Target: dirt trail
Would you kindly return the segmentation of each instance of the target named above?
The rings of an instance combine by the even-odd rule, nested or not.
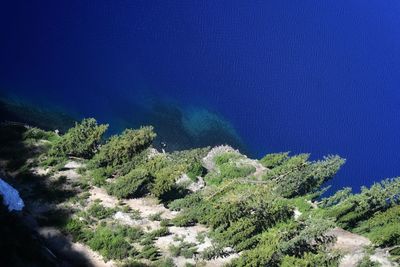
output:
[[[54,208],[54,204],[37,201],[30,201],[26,206],[23,219],[26,225],[36,233],[43,240],[45,247],[43,248],[55,257],[62,267],[86,266],[105,267],[110,267],[115,265],[112,261],[105,262],[101,255],[92,250],[88,247],[79,243],[75,243],[54,227],[44,226],[46,227],[39,226],[35,218],[39,216],[43,212],[47,211]],[[53,176],[54,177],[58,177],[63,176],[67,177],[68,184],[77,180],[80,176],[75,170],[81,166],[78,162],[69,162],[64,169]],[[47,175],[48,171],[41,168],[36,168],[32,170],[36,175]]]

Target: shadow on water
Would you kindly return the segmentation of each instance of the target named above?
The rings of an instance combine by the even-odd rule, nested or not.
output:
[[[3,98],[2,99],[0,95],[0,122],[9,121],[16,121],[22,123],[28,124],[46,130],[55,130],[57,129],[64,133],[68,129],[73,126],[75,121],[73,117],[63,112],[56,110],[45,109],[30,105],[26,103],[13,101],[9,99]]]

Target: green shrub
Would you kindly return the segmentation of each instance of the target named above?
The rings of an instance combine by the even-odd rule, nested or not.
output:
[[[360,262],[357,263],[357,267],[377,267],[381,266],[381,264],[377,262],[371,260],[369,255],[367,255],[363,257]]]
[[[190,165],[189,165],[186,173],[188,176],[192,181],[196,181],[198,176],[202,176],[204,174],[205,170],[204,168],[199,161],[197,161]]]
[[[147,245],[143,247],[142,250],[139,255],[140,258],[149,259],[147,260],[153,261],[157,260],[159,258],[160,254],[159,250],[156,247],[152,245]]]
[[[385,211],[376,213],[375,215],[366,221],[362,222],[355,230],[357,232],[365,235],[375,244],[379,246],[389,247],[400,244],[400,229],[399,225],[400,217],[400,206],[395,206]]]
[[[223,164],[235,161],[238,159],[243,158],[243,157],[241,154],[233,152],[226,152],[215,156],[213,159],[216,165],[219,166],[223,165]]]
[[[181,242],[178,246],[172,245],[169,246],[169,251],[171,254],[171,255],[175,257],[182,256],[186,258],[192,258],[193,256],[197,251],[197,249],[196,244],[192,243],[185,242]]]
[[[338,156],[332,156],[324,157],[324,160],[312,162],[308,161],[309,154],[299,154],[285,160],[282,164],[275,167],[265,174],[263,178],[265,180],[270,180],[274,182],[278,191],[283,197],[289,197],[302,196],[319,190],[320,186],[333,177],[344,163],[346,161]]]
[[[178,166],[174,165],[170,165],[161,169],[155,173],[155,179],[150,191],[151,191],[152,195],[160,199],[166,199],[171,193],[172,192],[176,191],[177,189],[175,182],[179,176],[183,173],[183,167],[179,165]]]
[[[29,128],[28,130],[24,132],[23,137],[24,140],[27,140],[32,139],[36,141],[42,140],[46,140],[50,142],[54,142],[58,140],[60,138],[59,137],[55,132],[49,131],[45,131],[41,129],[34,127],[33,128]]]
[[[121,264],[117,266],[121,267],[148,267],[150,266],[146,264],[141,262],[134,259],[129,259],[125,261]]]
[[[121,198],[135,197],[139,197],[146,193],[148,189],[148,185],[151,181],[151,177],[146,170],[142,169],[135,169],[131,171],[131,172],[124,176],[117,178],[115,182],[109,184],[106,189],[108,194]]]
[[[280,152],[282,153],[278,153],[268,154],[261,159],[260,158],[260,163],[265,167],[271,169],[281,165],[286,161],[289,159],[289,152]]]
[[[394,178],[392,179],[386,179],[369,187],[371,188],[362,187],[361,192],[362,193],[351,195],[341,202],[325,210],[324,216],[335,218],[339,225],[347,229],[351,229],[357,226],[359,222],[367,220],[372,217],[378,212],[383,212],[398,203],[398,198],[400,190],[400,178]]]
[[[109,125],[98,125],[95,119],[89,118],[90,119],[85,119],[80,123],[76,123],[74,127],[69,129],[65,135],[61,136],[54,145],[49,152],[49,155],[58,157],[67,155],[85,158],[90,158],[94,155],[97,150],[99,144],[103,135],[107,129]]]
[[[118,234],[119,235],[126,237],[131,243],[139,240],[143,237],[144,233],[142,229],[139,227],[135,227],[122,225],[118,225],[115,229],[115,230]]]
[[[110,167],[100,167],[102,168],[97,168],[90,171],[90,174],[92,178],[94,186],[102,186],[106,184],[106,179],[112,175],[113,169]]]
[[[159,228],[150,232],[146,233],[146,236],[149,237],[154,238],[152,239],[159,237],[165,236],[170,234],[170,233],[167,227],[162,227],[160,228]]]
[[[63,227],[63,231],[64,231],[71,235],[74,241],[77,242],[82,242],[86,241],[91,238],[90,237],[90,233],[87,229],[87,224],[83,221],[78,219],[72,218],[67,221],[67,222],[65,226]]]
[[[286,255],[283,259],[280,266],[283,267],[294,267],[292,266],[301,267],[310,267],[319,266],[334,267],[338,266],[339,262],[339,255],[322,252],[316,254],[307,252],[309,253],[306,253],[300,258],[294,256],[290,256]],[[367,266],[376,266],[374,265],[364,265]]]
[[[244,178],[255,172],[256,170],[254,166],[236,162],[228,161],[230,162],[226,162],[220,161],[224,163],[219,164],[219,169],[216,171],[208,173],[205,177],[205,180],[208,185],[218,185],[222,183],[223,181],[238,178]]]
[[[171,223],[169,219],[162,219],[160,222],[160,227],[166,227],[170,225],[170,223]]]
[[[96,202],[90,206],[87,211],[89,215],[98,219],[104,219],[109,217],[115,213],[115,209],[108,208],[97,202]]]
[[[153,131],[153,127],[147,126],[136,130],[128,129],[124,130],[121,135],[117,135],[110,138],[107,143],[102,146],[99,151],[93,159],[92,164],[99,167],[110,166],[115,167],[131,161],[133,157],[143,151],[150,146],[156,135]]]
[[[150,214],[148,217],[148,219],[152,221],[161,221],[162,219],[161,214],[162,216],[163,212],[156,212],[158,213]]]
[[[154,266],[161,267],[175,267],[176,265],[174,263],[173,259],[169,258],[165,258],[163,259],[159,259],[161,260],[156,261]]]
[[[91,249],[99,251],[101,255],[107,259],[123,259],[132,255],[136,253],[133,247],[127,242],[122,234],[117,232],[110,228],[105,226],[99,226],[94,232],[92,237],[87,243]]]
[[[179,215],[172,219],[172,221],[173,225],[179,227],[185,227],[192,226],[196,223],[195,222],[191,217],[184,215]]]

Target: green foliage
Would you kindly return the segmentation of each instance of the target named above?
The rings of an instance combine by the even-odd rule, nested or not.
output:
[[[143,151],[150,146],[156,135],[153,131],[153,127],[147,126],[136,130],[128,129],[124,130],[121,135],[112,136],[107,142],[107,143],[102,146],[99,151],[93,159],[92,164],[98,167],[102,167],[109,166],[113,167],[121,165],[130,161],[136,155]]]
[[[93,232],[93,236],[90,240],[86,241],[90,248],[94,250],[99,251],[101,255],[107,259],[123,259],[132,255],[136,253],[133,247],[127,241],[123,235],[120,231],[114,230],[109,227],[104,226],[100,226]]]
[[[289,152],[280,152],[282,153],[278,153],[268,154],[261,159],[260,158],[260,163],[265,167],[271,169],[279,166],[289,159]]]
[[[292,265],[294,266],[303,266],[302,264],[309,262],[321,263],[326,262],[332,262],[332,265],[303,265],[306,266],[335,266],[336,259],[323,256],[327,254],[325,250],[330,243],[335,239],[326,235],[325,232],[333,226],[331,222],[324,221],[320,219],[311,219],[301,222],[292,222],[280,224],[263,232],[259,237],[258,245],[253,249],[244,251],[241,257],[232,262],[231,266],[282,266],[289,266],[288,264],[295,262],[300,265]]]
[[[291,197],[304,195],[310,193],[319,189],[321,185],[332,178],[344,163],[346,161],[338,156],[329,156],[324,158],[324,160],[312,162],[308,161],[309,154],[300,154],[287,159],[281,164],[275,167],[265,174],[264,179],[273,181],[276,183],[278,192],[285,197]]]
[[[369,255],[367,255],[363,257],[360,262],[357,263],[357,267],[379,267],[382,265],[379,263],[371,260]]]
[[[214,171],[209,173],[205,176],[205,180],[208,185],[218,185],[227,180],[238,178],[244,178],[250,175],[256,171],[256,168],[253,166],[239,160],[244,157],[237,153],[230,152],[226,152],[213,157],[217,167]]]
[[[209,226],[214,230],[211,234],[213,238],[217,243],[215,247],[204,253],[204,257],[213,257],[224,253],[221,247],[233,247],[237,251],[249,249],[255,246],[258,241],[258,235],[267,229],[279,222],[287,220],[292,217],[292,209],[286,200],[272,194],[270,190],[266,187],[253,185],[239,185],[232,182],[224,182],[216,191],[200,192],[188,196],[183,199],[177,200],[170,204],[170,209],[181,210],[181,213],[172,221],[176,225],[186,226],[198,222]]]
[[[164,199],[168,198],[170,193],[177,190],[176,184],[175,183],[178,178],[184,171],[184,167],[181,165],[171,165],[163,168],[155,172],[155,179],[150,191],[154,196],[161,199]]]
[[[89,118],[90,119],[85,119],[80,123],[76,123],[74,127],[69,129],[66,134],[59,138],[49,152],[50,156],[62,157],[67,155],[85,158],[90,158],[94,155],[97,150],[99,144],[103,135],[107,129],[109,125],[98,125],[95,119]]]
[[[327,198],[323,198],[320,203],[320,206],[325,208],[327,207],[331,207],[338,204],[342,202],[348,198],[352,195],[352,189],[349,187],[347,187],[340,190],[339,190],[333,195]]]
[[[175,267],[174,261],[170,258],[163,258],[165,259],[160,259],[156,261],[154,266],[161,267]]]
[[[301,267],[313,267],[320,266],[331,267],[335,267],[339,265],[339,260],[340,256],[336,254],[332,254],[324,252],[316,253],[318,254],[308,253],[308,252],[304,254],[302,258],[291,256],[286,255],[283,259],[280,266],[283,267],[294,267],[292,266]],[[375,266],[373,265],[367,265],[370,266]]]
[[[326,210],[324,215],[329,217],[336,218],[336,220],[343,228],[350,229],[356,227],[360,221],[368,220],[370,218],[378,211],[384,211],[397,204],[400,191],[400,178],[395,178],[391,179],[387,179],[373,185],[369,188],[363,187],[361,193],[350,196],[338,204]]]
[[[60,138],[55,132],[51,131],[45,131],[41,129],[34,127],[30,128],[29,127],[23,135],[23,139],[26,141],[27,140],[33,140],[37,141],[44,140],[48,141],[52,143],[57,141]]]
[[[153,261],[157,260],[159,258],[160,254],[159,250],[153,245],[145,245],[142,249],[142,250],[139,255],[140,258],[149,259],[147,260]]]
[[[171,154],[172,160],[175,164],[183,165],[184,167],[184,171],[188,176],[188,177],[194,181],[197,179],[197,176],[202,176],[205,172],[205,170],[201,163],[202,158],[206,156],[210,149],[211,148],[208,147],[204,148],[200,148],[175,152]]]
[[[152,179],[146,170],[142,169],[134,169],[126,175],[121,177],[117,178],[115,182],[111,183],[107,187],[107,193],[116,197],[121,198],[135,197],[139,197],[146,193],[148,189],[148,185]]]
[[[102,167],[94,169],[90,171],[90,176],[92,177],[93,183],[96,186],[101,186],[106,184],[106,179],[112,174],[113,170],[112,168],[107,166],[108,167]]]
[[[148,219],[152,221],[161,221],[162,219],[162,217],[161,216],[163,212],[156,212],[158,213],[150,214],[148,217]]]
[[[144,234],[143,230],[139,227],[125,226],[119,225],[115,227],[115,228],[118,234],[127,238],[129,242],[133,242],[138,241],[142,238]]]
[[[190,179],[194,181],[196,181],[198,176],[202,176],[204,174],[205,170],[201,163],[199,162],[195,162],[188,166],[187,170],[187,174]]]
[[[244,157],[240,154],[235,152],[226,152],[216,155],[213,159],[214,161],[217,166],[220,166],[226,163],[238,161],[236,160]]]
[[[71,235],[74,241],[77,242],[84,242],[90,239],[90,233],[87,229],[87,224],[83,221],[78,219],[72,218],[70,219],[69,219],[65,226],[63,228],[64,231]]]
[[[366,235],[375,245],[387,247],[398,245],[400,244],[400,229],[399,225],[400,219],[400,206],[395,206],[383,212],[377,212],[374,216],[367,220],[361,223],[355,230],[357,232]]]
[[[108,208],[97,202],[96,202],[90,206],[87,211],[89,215],[95,218],[100,219],[104,219],[109,217],[115,213],[115,209]]]
[[[179,245],[175,246],[176,245],[170,245],[169,247],[169,251],[171,254],[171,255],[175,257],[182,256],[185,258],[192,258],[193,256],[197,251],[197,249],[196,244],[192,243],[184,242],[180,242]]]

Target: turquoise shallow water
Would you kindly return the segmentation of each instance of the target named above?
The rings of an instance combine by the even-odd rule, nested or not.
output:
[[[250,3],[239,1],[217,1],[175,3],[163,1],[76,1],[65,2],[43,1],[39,4],[26,1],[4,3],[0,13],[0,34],[6,37],[0,44],[0,87],[2,92],[27,99],[37,105],[61,107],[78,116],[94,116],[103,121],[111,122],[115,131],[127,126],[151,123],[156,124],[162,135],[173,146],[187,147],[227,141],[241,146],[254,156],[276,151],[311,152],[315,158],[328,154],[340,154],[347,159],[347,164],[339,174],[334,186],[372,184],[375,180],[400,174],[399,112],[400,58],[399,44],[400,24],[398,1],[258,1]]]

